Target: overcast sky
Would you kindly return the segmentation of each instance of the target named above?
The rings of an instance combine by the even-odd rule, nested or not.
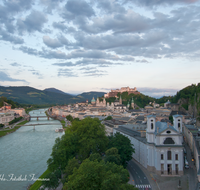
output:
[[[113,89],[128,86],[132,88],[135,87],[144,94],[159,97],[163,95],[173,95],[179,90],[191,84],[197,84],[200,80],[200,4],[199,0],[0,0],[0,85],[5,86],[30,86],[42,90],[46,88],[54,87],[68,93],[76,93],[92,91],[102,91],[107,92]]]

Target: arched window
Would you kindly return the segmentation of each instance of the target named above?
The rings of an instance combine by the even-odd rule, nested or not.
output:
[[[167,159],[170,160],[171,160],[171,151],[167,151]]]
[[[178,128],[180,128],[180,123],[178,123]]]
[[[170,137],[169,137],[165,139],[164,144],[175,144],[174,140]]]
[[[152,131],[154,127],[153,120],[151,120],[151,129]]]

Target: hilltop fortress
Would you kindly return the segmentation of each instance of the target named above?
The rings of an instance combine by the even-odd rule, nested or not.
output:
[[[111,90],[112,91],[106,94],[104,94],[105,99],[106,98],[113,97],[117,97],[118,92],[119,93],[128,92],[128,94],[132,94],[130,93],[135,94],[139,94],[141,93],[137,91],[136,87],[132,88],[126,87],[122,87],[121,89]]]

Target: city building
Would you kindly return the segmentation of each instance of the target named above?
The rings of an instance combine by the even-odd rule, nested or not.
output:
[[[144,138],[144,133],[141,133],[123,126],[118,127],[113,129],[113,134],[119,132],[129,138],[135,149],[135,153],[133,153],[133,158],[150,171],[156,172],[157,174],[165,176],[176,176],[183,175],[184,160],[183,159],[183,151],[182,120],[182,116],[178,115],[173,115],[174,124],[173,126],[168,123],[164,122],[156,121],[156,116],[150,114],[147,118],[146,132],[146,136]]]

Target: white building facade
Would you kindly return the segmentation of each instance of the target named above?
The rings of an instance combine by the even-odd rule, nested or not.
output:
[[[135,153],[133,153],[133,158],[150,171],[156,172],[157,174],[167,176],[183,175],[184,160],[183,159],[183,147],[182,142],[183,144],[182,127],[182,116],[178,115],[174,115],[174,125],[172,126],[167,123],[163,122],[156,122],[155,116],[151,115],[147,117],[146,138],[141,137],[140,133],[123,127],[116,129],[114,129],[113,133],[119,132],[126,136],[130,139],[132,144],[133,144],[135,149]]]

